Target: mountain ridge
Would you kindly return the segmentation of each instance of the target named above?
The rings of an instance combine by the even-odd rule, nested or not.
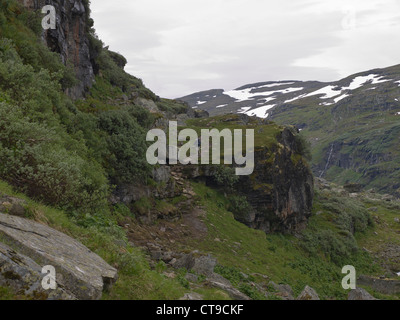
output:
[[[361,87],[359,86],[351,87],[352,80],[363,81],[357,77],[366,79],[361,85],[369,84],[379,84],[382,77],[393,75],[392,69],[400,69],[400,64],[386,68],[376,68],[371,70],[359,72],[336,81],[324,82],[313,80],[304,81],[300,80],[287,80],[259,82],[243,85],[233,90],[217,89],[212,89],[198,92],[176,99],[187,102],[193,108],[199,108],[208,111],[212,115],[233,112],[245,113],[251,115],[256,115],[265,119],[265,116],[258,114],[255,109],[269,106],[272,108],[278,105],[289,103],[308,97],[307,94],[312,95],[317,95],[317,91],[329,86],[340,88],[346,90],[352,91]],[[395,79],[389,79],[395,81],[400,81],[400,74],[397,74]],[[332,94],[331,98],[339,96],[339,92],[337,95]],[[368,74],[376,76],[372,78],[368,78]],[[302,94],[299,95],[293,94],[297,92]],[[220,110],[214,110],[213,108],[222,109]],[[278,90],[269,90],[270,88]],[[349,85],[346,89],[345,85]],[[246,110],[242,109],[249,108]]]
[[[205,110],[212,115],[231,113],[242,113],[274,121],[282,125],[295,125],[311,144],[313,156],[312,166],[315,177],[324,177],[339,184],[358,183],[367,188],[374,188],[378,191],[400,196],[398,179],[400,172],[400,151],[397,143],[397,137],[400,130],[400,64],[386,68],[374,69],[354,74],[335,82],[297,81],[261,82],[245,85],[231,91],[211,90],[193,94],[179,99],[188,103],[192,108]]]

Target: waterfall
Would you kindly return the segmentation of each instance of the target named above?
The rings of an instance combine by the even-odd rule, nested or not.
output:
[[[326,171],[327,171],[332,155],[334,147],[334,144],[332,144],[331,147],[327,161],[327,162],[324,169],[319,177],[322,178]]]

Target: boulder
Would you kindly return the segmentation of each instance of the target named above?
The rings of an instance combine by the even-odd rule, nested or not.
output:
[[[357,288],[355,289],[350,291],[348,296],[348,300],[378,300],[375,298],[366,291],[365,289],[361,288]]]
[[[190,270],[191,270],[194,265],[194,258],[192,254],[186,254],[184,255],[172,263],[172,261],[171,260],[171,265],[176,269],[180,269],[184,268],[189,271]]]
[[[316,291],[312,288],[308,286],[306,286],[302,293],[298,296],[297,300],[320,300],[320,299]]]
[[[29,299],[42,300],[46,299],[53,300],[75,300],[76,298],[72,293],[68,292],[59,286],[54,290],[47,291],[42,288],[42,281],[45,275],[41,273],[42,269],[37,263],[28,257],[18,253],[5,244],[0,243],[0,286],[11,288],[16,295],[28,298]]]
[[[214,269],[217,264],[217,260],[210,255],[206,256],[203,256],[194,260],[194,264],[192,268],[193,271],[199,274],[203,275],[208,276],[214,273]]]
[[[33,260],[42,267],[50,265],[56,269],[56,280],[59,286],[69,292],[78,299],[91,300],[100,299],[103,291],[115,282],[117,278],[117,270],[108,265],[104,260],[77,241],[66,235],[49,227],[33,221],[14,216],[4,214],[0,214],[0,242],[7,245],[16,252]]]
[[[269,284],[269,285],[273,287],[276,292],[277,295],[284,300],[295,300],[294,297],[294,293],[292,289],[289,285],[279,285],[271,281]]]
[[[255,151],[255,163],[254,174],[250,176],[241,176],[239,182],[236,187],[240,193],[244,194],[253,210],[234,213],[235,218],[239,221],[254,229],[259,229],[268,233],[278,232],[295,234],[305,228],[311,214],[314,192],[314,181],[312,173],[308,165],[301,156],[301,152],[298,148],[297,138],[290,129],[285,129],[276,136],[278,144],[272,148],[257,148]],[[299,161],[292,161],[297,157]]]
[[[187,293],[180,299],[178,300],[189,301],[199,301],[204,300],[203,296],[197,293],[191,292],[193,293]]]
[[[189,271],[192,270],[197,273],[206,276],[210,276],[214,274],[214,269],[217,264],[217,260],[210,255],[206,256],[196,257],[191,252],[190,254],[186,254],[173,263],[173,267],[177,269],[185,268]]]
[[[251,300],[248,296],[244,294],[232,286],[229,281],[225,279],[221,276],[222,280],[219,280],[217,276],[213,276],[209,279],[207,279],[212,287],[214,287],[224,291],[228,293],[230,297],[234,300]]]
[[[21,199],[2,194],[0,194],[0,212],[6,212],[9,214],[24,217],[26,212],[25,206],[27,205],[25,201]]]
[[[148,99],[140,98],[136,98],[134,101],[135,104],[142,107],[146,109],[151,113],[156,113],[160,112],[159,108],[158,107],[154,101]]]

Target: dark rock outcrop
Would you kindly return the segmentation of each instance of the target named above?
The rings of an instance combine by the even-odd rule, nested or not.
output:
[[[366,286],[371,288],[377,292],[388,295],[396,295],[400,293],[400,282],[399,280],[389,279],[380,279],[372,277],[366,276],[360,276],[357,281],[360,285]]]
[[[285,128],[278,137],[278,148],[274,150],[269,150],[265,148],[256,149],[255,160],[255,168],[254,173],[250,176],[241,177],[238,190],[246,195],[248,201],[254,209],[252,212],[244,212],[242,216],[236,218],[240,221],[253,228],[260,229],[268,233],[273,232],[295,232],[303,229],[306,225],[308,219],[311,215],[312,203],[313,205],[314,185],[313,176],[309,167],[305,162],[298,149],[295,137],[291,130]]]
[[[20,3],[31,10],[41,10],[44,5],[52,5],[56,10],[56,30],[44,30],[42,36],[43,40],[52,51],[60,54],[62,61],[65,65],[72,65],[75,71],[76,76],[79,82],[75,87],[68,89],[67,93],[72,99],[81,98],[88,89],[92,86],[94,79],[94,70],[93,63],[94,59],[92,50],[90,50],[90,43],[87,34],[89,27],[89,9],[84,0],[19,0]]]
[[[278,135],[276,144],[272,148],[262,147],[255,147],[255,166],[253,174],[240,177],[239,182],[235,184],[234,192],[245,196],[250,207],[246,210],[234,213],[235,219],[252,228],[262,230],[268,233],[274,232],[295,233],[304,229],[311,214],[314,192],[314,179],[311,171],[304,159],[296,137],[292,130],[287,128]],[[209,165],[187,165],[182,167],[183,176],[188,179],[206,179],[209,184],[213,185],[216,167]]]

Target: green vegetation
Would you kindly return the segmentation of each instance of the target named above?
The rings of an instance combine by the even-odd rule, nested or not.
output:
[[[371,215],[367,208],[372,206],[361,197],[356,199],[331,191],[318,191],[315,201],[312,217],[307,228],[300,238],[288,235],[266,235],[262,231],[250,229],[235,220],[232,213],[228,211],[230,207],[230,200],[219,193],[201,184],[194,184],[195,190],[201,197],[201,201],[207,211],[207,216],[205,220],[209,229],[208,237],[203,241],[194,245],[206,252],[212,253],[218,260],[219,264],[216,271],[230,280],[239,290],[256,298],[260,299],[260,292],[251,287],[255,291],[251,293],[248,286],[249,282],[257,282],[267,289],[269,281],[291,285],[296,296],[308,285],[314,288],[319,294],[322,299],[346,299],[348,292],[341,287],[341,281],[343,277],[341,273],[342,267],[349,264],[355,266],[358,274],[373,275],[380,275],[382,271],[381,266],[374,260],[373,255],[360,248],[371,248],[371,245],[376,245],[375,233],[380,227],[374,224]],[[399,215],[393,206],[382,215],[384,211],[379,210],[381,219],[390,220]],[[392,237],[397,238],[394,230],[390,232]],[[385,205],[384,201],[376,201],[381,205]],[[394,297],[380,296],[386,298],[400,298]],[[251,277],[245,279],[244,274]]]
[[[301,135],[312,144],[312,164],[314,173],[319,176],[323,173],[323,178],[341,185],[352,182],[362,184],[367,190],[372,188],[381,193],[387,193],[400,196],[399,186],[400,168],[400,150],[398,143],[398,139],[400,132],[399,116],[395,114],[399,111],[398,102],[398,87],[391,81],[381,84],[377,87],[371,84],[366,84],[362,87],[352,91],[351,95],[341,102],[331,105],[320,105],[321,101],[317,96],[300,99],[289,105],[285,105],[274,110],[273,120],[282,125],[297,125],[303,128]],[[390,80],[397,79],[400,71],[400,65],[380,70],[379,74]]]
[[[220,131],[227,129],[231,130],[231,132],[236,129],[240,129],[244,130],[249,129],[255,129],[255,134],[254,145],[257,147],[266,147],[271,148],[276,145],[276,137],[284,128],[272,122],[261,122],[258,119],[244,118],[236,114],[230,114],[228,115],[216,116],[211,118],[195,119],[189,119],[187,122],[187,127],[195,130],[200,137],[201,133],[201,129],[216,129]],[[244,147],[247,139],[243,139],[243,145]]]
[[[73,103],[62,91],[74,85],[76,80],[70,70],[62,64],[58,55],[49,51],[37,38],[40,31],[40,14],[23,9],[16,1],[4,1],[0,7],[0,177],[30,196],[53,205],[84,213],[103,211],[107,214],[108,207],[106,201],[112,183],[131,181],[138,177],[148,176],[149,170],[145,157],[146,146],[145,133],[155,120],[148,111],[122,98],[132,94],[137,96],[156,99],[155,95],[145,88],[140,80],[124,72],[122,68],[126,62],[120,55],[103,48],[103,44],[94,34],[94,30],[89,27],[88,32],[99,73],[92,90],[86,99]]]
[[[151,261],[147,254],[129,242],[125,226],[126,220],[137,222],[135,214],[144,216],[154,209],[162,218],[182,209],[177,205],[189,200],[184,194],[170,199],[161,199],[146,195],[131,205],[111,205],[108,199],[115,185],[140,181],[155,188],[162,187],[150,179],[150,169],[145,158],[146,148],[145,133],[162,116],[173,117],[188,112],[188,107],[174,100],[160,99],[143,85],[142,81],[124,72],[126,58],[107,49],[94,33],[89,7],[89,1],[85,1],[88,23],[87,33],[94,59],[96,75],[95,82],[85,98],[75,102],[68,98],[64,91],[77,84],[72,67],[63,65],[58,55],[51,52],[38,38],[41,31],[39,14],[25,10],[14,0],[0,2],[0,193],[25,199],[27,203],[26,218],[33,219],[72,236],[119,270],[119,279],[109,292],[104,293],[103,299],[178,299],[190,290],[200,293],[206,299],[229,299],[228,293],[207,286],[204,275],[194,287],[187,279],[187,270],[172,271],[165,263]],[[189,252],[196,250],[214,255],[219,263],[215,271],[231,281],[234,286],[253,299],[267,299],[261,288],[272,292],[268,281],[291,285],[297,296],[309,284],[325,299],[344,299],[348,293],[341,288],[341,269],[346,264],[354,265],[360,274],[379,275],[383,270],[373,258],[384,250],[384,243],[399,244],[400,225],[395,223],[400,205],[366,197],[350,198],[338,192],[324,190],[317,192],[312,217],[306,230],[297,236],[275,234],[267,235],[262,231],[249,228],[233,219],[249,212],[250,208],[245,198],[231,191],[239,179],[229,167],[215,166],[215,189],[200,183],[192,183],[196,196],[190,199],[206,211],[204,221],[208,229],[204,238],[192,239],[185,236],[185,243],[175,243],[176,248],[184,247]],[[355,117],[348,116],[345,125],[335,128],[336,138],[331,135],[332,131],[322,131],[323,126],[329,127],[328,114],[342,115],[338,110],[301,105],[298,121],[312,121],[304,136],[295,134],[295,152],[291,160],[296,165],[305,155],[311,160],[310,147],[304,138],[320,137],[322,143],[312,150],[314,161],[321,162],[327,147],[338,140],[343,144],[342,153],[355,155],[397,153],[395,143],[400,130],[394,118],[387,115],[385,123],[375,123],[366,129],[355,126]],[[273,163],[275,155],[283,147],[276,140],[285,128],[273,123],[234,115],[226,115],[207,119],[189,119],[186,124],[200,133],[201,128],[232,129],[255,129],[256,151],[266,151],[265,163]],[[397,163],[394,159],[371,166],[364,162],[360,168],[389,174],[371,182],[363,173],[334,166],[326,174],[338,182],[358,181],[379,189],[385,183],[400,178]],[[152,113],[137,104],[138,99],[149,99],[159,108],[159,113]],[[0,287],[0,299],[23,299],[7,288]],[[386,264],[394,267],[397,262],[388,258]],[[272,185],[260,184],[260,188],[271,189]],[[363,120],[372,114],[362,112]],[[282,116],[282,123],[290,120]],[[384,132],[386,138],[377,139]],[[367,210],[376,206],[376,212]],[[183,218],[176,223],[182,226]]]
[[[24,195],[14,192],[11,186],[0,181],[0,193],[16,196],[27,201],[27,209],[31,218],[50,226],[78,240],[103,258],[110,264],[118,268],[119,279],[109,292],[104,294],[104,299],[129,299],[133,300],[142,299],[177,299],[183,296],[185,290],[179,281],[169,279],[162,274],[164,270],[152,270],[144,253],[140,250],[129,245],[125,231],[118,225],[118,221],[123,218],[120,212],[127,212],[120,208],[107,216],[98,216],[90,215],[75,217],[71,217],[64,212],[41,204],[28,198]],[[15,299],[19,298],[8,289],[0,288],[0,299]]]

